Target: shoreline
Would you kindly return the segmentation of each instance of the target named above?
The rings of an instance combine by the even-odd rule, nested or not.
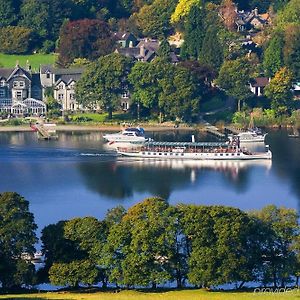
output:
[[[56,127],[56,131],[58,132],[69,131],[119,131],[123,128],[119,125],[77,125],[71,124],[73,125],[57,125]],[[184,126],[176,128],[173,127],[175,126],[161,125],[142,125],[143,128],[148,131],[161,131],[180,130],[178,131],[186,130],[190,131],[191,130],[197,130],[197,128],[193,127],[188,127]],[[28,126],[21,125],[17,126],[0,126],[0,132],[33,132],[33,130]]]

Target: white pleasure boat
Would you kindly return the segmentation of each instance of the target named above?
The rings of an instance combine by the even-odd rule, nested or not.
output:
[[[264,142],[267,134],[263,134],[261,131],[257,130],[247,130],[249,131],[241,132],[236,135],[239,139],[240,143],[253,143]],[[232,135],[228,137],[231,139],[232,137]]]
[[[143,143],[147,141],[148,140],[145,136],[145,132],[143,128],[137,127],[128,127],[117,133],[106,134],[102,137],[106,140],[111,143],[119,142],[126,143],[132,143],[130,142],[139,143]]]

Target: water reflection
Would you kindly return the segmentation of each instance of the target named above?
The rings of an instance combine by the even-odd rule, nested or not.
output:
[[[114,161],[98,163],[83,163],[79,164],[79,170],[82,175],[87,186],[93,191],[103,195],[121,199],[129,197],[136,193],[148,193],[166,198],[170,197],[171,193],[177,190],[188,188],[198,183],[209,172],[220,172],[229,185],[239,190],[246,190],[249,174],[251,168],[264,167],[266,171],[270,170],[272,164],[271,160],[243,161],[203,161],[181,160],[161,160],[147,159],[125,158],[119,158]]]

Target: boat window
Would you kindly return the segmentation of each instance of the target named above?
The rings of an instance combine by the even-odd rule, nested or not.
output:
[[[148,152],[148,156],[149,155],[152,153]]]
[[[164,153],[164,155],[167,155],[167,153]]]
[[[220,155],[221,156],[223,156],[222,152]]]
[[[237,153],[237,156],[240,156],[240,153]]]
[[[142,152],[143,156],[145,153],[146,152]]]
[[[162,153],[159,153],[159,155],[162,155]]]
[[[182,152],[181,156],[185,155],[183,154]]]

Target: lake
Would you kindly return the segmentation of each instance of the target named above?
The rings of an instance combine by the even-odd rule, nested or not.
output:
[[[40,230],[48,224],[80,216],[94,216],[102,219],[108,210],[118,205],[128,207],[150,196],[160,196],[168,199],[171,204],[182,203],[228,205],[247,210],[258,209],[270,204],[298,209],[300,196],[300,139],[289,138],[286,131],[281,130],[268,133],[266,140],[273,153],[272,161],[209,162],[159,161],[116,157],[114,153],[104,145],[103,132],[60,132],[58,140],[48,141],[38,140],[34,132],[0,133],[0,192],[9,191],[17,191],[30,202],[30,209],[34,214]],[[147,133],[156,140],[181,141],[189,141],[193,132],[180,132],[176,130],[162,133]],[[211,136],[196,135],[196,140],[214,140]]]

